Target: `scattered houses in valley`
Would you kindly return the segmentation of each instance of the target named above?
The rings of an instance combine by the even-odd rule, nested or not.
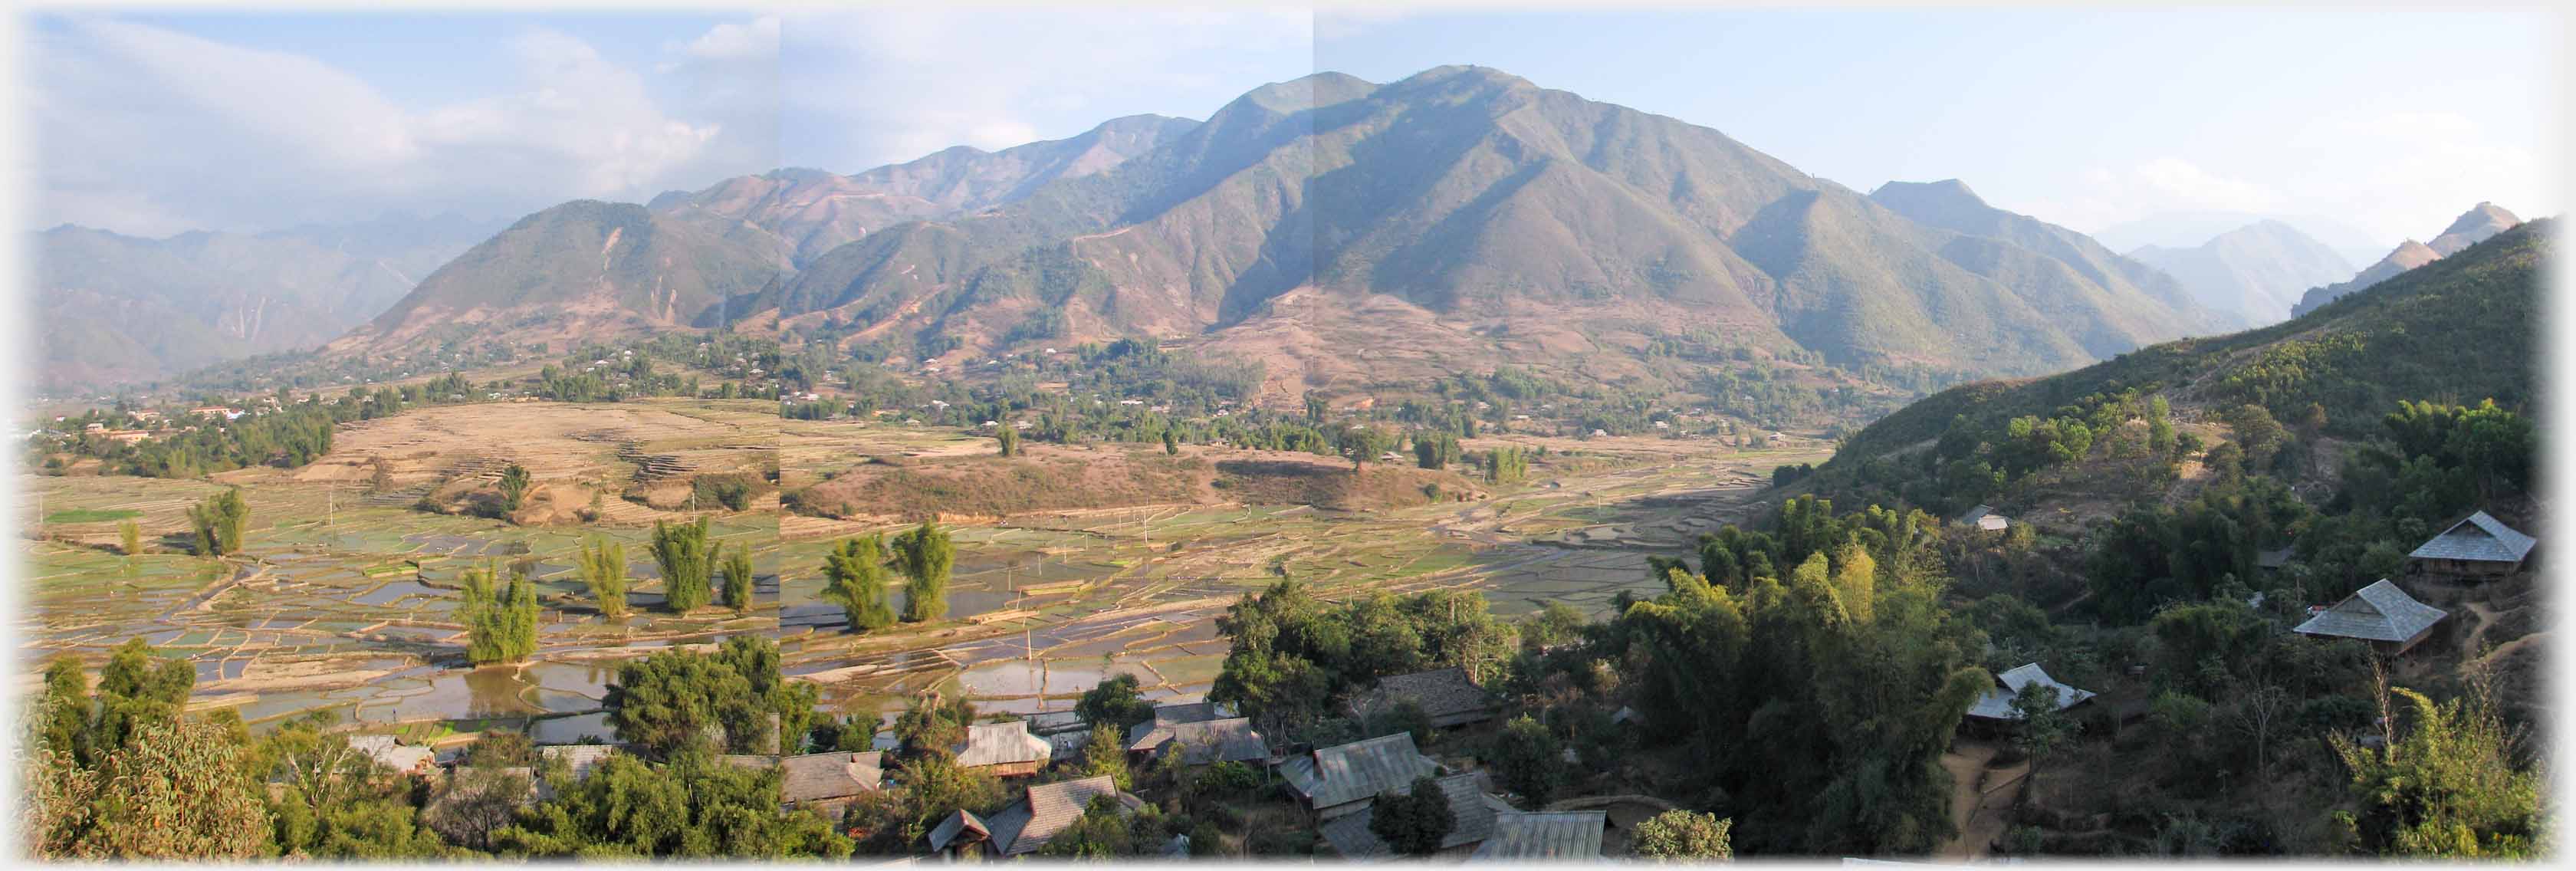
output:
[[[1454,667],[1424,672],[1391,676],[1381,679],[1376,687],[1358,697],[1353,704],[1353,713],[1363,715],[1382,715],[1407,699],[1420,705],[1435,727],[1448,728],[1492,719],[1500,707],[1498,700],[1476,682],[1461,668]]]
[[[1969,718],[1997,723],[2008,723],[2020,720],[2023,716],[2014,709],[2014,703],[2020,694],[2035,686],[2048,686],[2057,691],[2057,708],[2061,711],[2096,697],[2096,693],[2063,684],[2050,677],[2039,664],[2034,662],[2007,671],[1996,677],[1997,686],[1975,701],[1967,712]]]
[[[1117,788],[1111,776],[1099,776],[1031,786],[1021,801],[985,820],[959,820],[961,833],[972,823],[984,823],[986,853],[1002,857],[1032,854],[1082,816],[1095,796],[1111,796],[1119,805],[1122,816],[1145,806],[1144,800]],[[945,846],[958,849],[959,832],[952,832]],[[937,829],[933,829],[934,850],[938,849]]]
[[[1453,826],[1434,855],[1459,858],[1473,851],[1492,834],[1497,813],[1513,810],[1509,805],[1489,795],[1486,775],[1480,771],[1438,778],[1437,782],[1443,791],[1453,818]],[[1321,834],[1342,857],[1355,860],[1375,860],[1395,857],[1394,849],[1370,829],[1375,810],[1373,805],[1328,821],[1321,828]],[[1410,782],[1394,791],[1400,794],[1410,794]]]
[[[1298,799],[1318,820],[1325,821],[1365,810],[1379,793],[1408,787],[1415,777],[1438,774],[1441,766],[1417,750],[1410,731],[1317,750],[1285,760],[1278,770]]]
[[[1026,721],[1015,720],[1001,723],[974,724],[968,727],[966,740],[953,749],[960,766],[985,771],[997,776],[1024,776],[1034,774],[1053,757],[1053,747],[1047,739],[1030,733]]]

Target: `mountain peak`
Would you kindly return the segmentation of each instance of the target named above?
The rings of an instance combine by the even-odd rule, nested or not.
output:
[[[1935,210],[1966,209],[1985,209],[1992,208],[1959,179],[1953,178],[1930,182],[1914,182],[1892,181],[1885,183],[1869,194],[1869,198],[1904,213],[1910,209],[1897,207],[1901,204],[1919,209]]]
[[[2513,213],[2490,202],[2482,201],[2456,219],[2441,235],[2478,235],[2481,240],[2485,236],[2521,223],[2521,219]]]
[[[1286,81],[1266,84],[1252,90],[1236,100],[1237,104],[1248,103],[1277,114],[1283,115],[1336,104],[1363,97],[1375,89],[1377,85],[1352,75],[1331,71],[1322,71]]]

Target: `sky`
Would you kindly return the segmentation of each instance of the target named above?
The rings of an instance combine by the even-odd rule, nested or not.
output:
[[[1492,66],[1539,84],[1712,127],[1806,171],[1866,191],[1888,180],[1962,179],[1993,204],[2093,233],[2186,212],[2307,216],[2376,247],[2432,235],[2470,204],[2489,199],[2530,217],[2563,210],[2553,172],[2563,21],[2541,10],[2333,9],[1906,10],[1678,9],[1520,11],[972,6],[711,14],[43,14],[25,23],[33,48],[23,62],[37,166],[36,224],[75,223],[153,237],[193,229],[253,231],[406,212],[505,219],[574,197],[634,200],[789,165],[853,172],[961,144],[990,149],[1076,134],[1106,119],[1143,112],[1200,119],[1251,87],[1329,69],[1387,82],[1444,63]]]

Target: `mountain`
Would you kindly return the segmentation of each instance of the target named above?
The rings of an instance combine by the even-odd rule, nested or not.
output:
[[[2304,314],[2338,298],[2368,287],[2473,245],[2520,223],[2520,219],[2508,211],[2489,202],[2482,202],[2458,218],[2429,244],[2406,240],[2380,260],[2345,282],[2314,287],[2306,291],[2293,309],[2293,314]]]
[[[2129,252],[2129,256],[2174,276],[2202,306],[2235,313],[2252,326],[2287,320],[2304,289],[2353,277],[2354,268],[2331,249],[2286,223],[2265,219],[2224,233],[2192,248],[2173,248],[2150,245]]]
[[[726,319],[725,300],[748,294],[790,269],[785,247],[774,237],[724,235],[698,223],[652,212],[643,206],[584,200],[563,204],[527,217],[439,267],[408,294],[367,323],[332,342],[325,350],[336,354],[363,353],[501,335],[524,341],[568,342],[659,329],[714,326]]]
[[[34,303],[40,324],[38,374],[46,388],[94,387],[156,378],[207,364],[264,353],[317,346],[375,315],[411,289],[417,279],[494,231],[493,223],[449,215],[421,218],[391,215],[360,223],[304,226],[262,234],[194,232],[152,240],[68,225],[34,235]]]
[[[2223,328],[2233,321],[2195,305],[2173,280],[2069,230],[1988,207],[1960,185],[1920,192],[1893,185],[1876,199],[1811,176],[1710,129],[1541,87],[1489,69],[1447,66],[1383,85],[1332,72],[1255,88],[1199,123],[1147,116],[1119,119],[1071,139],[991,152],[957,149],[847,177],[800,169],[736,179],[619,212],[630,244],[647,225],[658,251],[629,263],[681,263],[690,274],[608,276],[619,257],[605,204],[573,204],[531,218],[425,280],[409,299],[333,347],[380,352],[418,343],[460,317],[484,334],[531,339],[579,333],[567,300],[595,300],[594,312],[626,326],[704,324],[761,312],[759,323],[898,355],[985,354],[1007,346],[1153,336],[1263,363],[1275,389],[1366,385],[1520,363],[1600,381],[1647,377],[1649,346],[1692,345],[1705,357],[1733,350],[1848,367],[1992,375],[2057,371],[2165,338]]]
[[[2282,323],[2234,334],[2164,343],[2053,377],[1965,385],[1931,396],[1871,425],[1849,438],[1826,470],[1857,468],[1876,457],[1916,450],[1935,442],[1960,419],[1971,432],[2003,432],[2008,419],[2043,414],[2090,397],[2133,387],[2166,397],[2180,419],[2204,419],[2219,409],[2248,403],[2265,406],[2287,422],[2313,402],[2326,408],[2329,433],[2371,432],[2400,399],[2442,398],[2473,403],[2489,397],[2508,407],[2526,408],[2537,399],[2538,310],[2546,269],[2554,256],[2552,220],[2530,222]]]
[[[1796,169],[1707,128],[1543,88],[1489,69],[1445,66],[1384,86],[1333,72],[1261,87],[1222,108],[1205,122],[1099,173],[1049,182],[1021,198],[970,214],[891,227],[825,253],[746,307],[775,308],[788,328],[847,328],[849,342],[904,346],[936,336],[979,352],[1026,340],[1075,341],[1141,334],[1185,338],[1266,363],[1274,379],[1354,383],[1523,360],[1614,377],[1630,373],[1617,361],[1656,339],[1708,335],[1775,354],[1811,353],[1833,363],[1996,373],[2054,371],[2153,341],[2223,325],[2166,278],[2071,232],[1987,207],[1969,194],[1951,211],[1917,217]]]
[[[2373,261],[2389,248],[2385,241],[2340,220],[2315,215],[2232,211],[2175,211],[2155,214],[2092,231],[2088,234],[2113,250],[2132,251],[2142,247],[2193,248],[2215,237],[2250,224],[2273,220],[2290,226],[2329,249],[2348,264]]]
[[[907,222],[976,211],[1021,198],[1051,181],[1097,174],[1198,125],[1194,121],[1152,115],[1117,118],[1069,139],[1036,142],[991,153],[959,145],[917,160],[845,176],[814,169],[784,169],[762,175],[733,178],[694,193],[668,192],[647,204],[654,212],[750,224],[780,239],[799,267],[826,251],[865,236],[869,231]]]

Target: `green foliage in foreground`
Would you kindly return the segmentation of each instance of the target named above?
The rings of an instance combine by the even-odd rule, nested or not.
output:
[[[1457,821],[1444,791],[1433,777],[1417,777],[1403,793],[1390,791],[1377,797],[1371,807],[1370,831],[1388,844],[1396,853],[1407,856],[1427,856],[1438,851],[1444,839],[1455,829]]]
[[[1732,850],[1729,835],[1734,820],[1719,818],[1712,814],[1677,809],[1663,812],[1638,824],[1630,836],[1630,850],[1635,856],[1657,859],[1703,861],[1732,859]]]
[[[608,721],[619,739],[656,758],[676,759],[690,750],[717,753],[799,753],[812,720],[817,691],[813,683],[785,681],[781,676],[776,642],[762,634],[729,636],[715,652],[666,651],[622,663],[605,699],[610,710]],[[774,713],[779,721],[773,729],[769,721]]]
[[[2358,810],[2337,813],[2358,848],[2380,855],[2419,858],[2527,859],[2539,856],[2545,822],[2541,814],[2542,779],[2512,763],[2519,735],[2505,725],[2482,690],[2438,705],[2420,692],[2400,687],[2391,690],[2405,705],[2395,710],[2384,693],[2380,700],[2384,746],[2370,749],[2340,735],[2333,739],[2334,750],[2351,773]]]
[[[671,613],[683,614],[707,604],[711,595],[713,555],[709,541],[709,519],[701,515],[695,522],[674,525],[658,520],[652,534],[651,549],[662,573],[667,608]]]

